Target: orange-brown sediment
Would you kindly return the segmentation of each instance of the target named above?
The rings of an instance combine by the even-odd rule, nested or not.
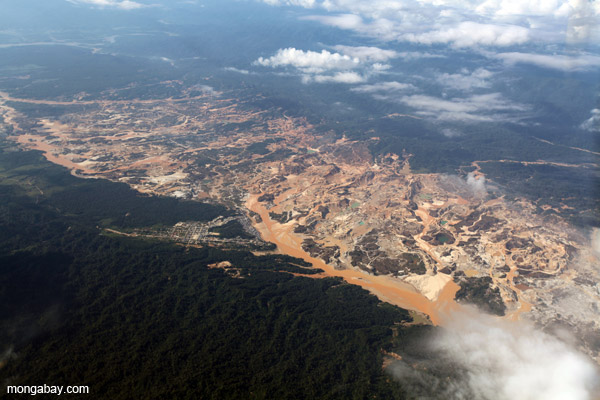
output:
[[[257,201],[258,195],[252,195],[245,204],[248,209],[260,215],[262,222],[256,225],[264,240],[274,243],[282,253],[302,259],[323,270],[325,276],[340,277],[349,283],[358,285],[372,293],[382,300],[406,309],[419,311],[428,315],[434,324],[439,325],[443,319],[444,314],[460,306],[453,300],[455,294],[459,287],[456,283],[449,281],[434,302],[418,292],[410,285],[394,277],[381,275],[377,276],[367,274],[358,270],[350,269],[336,269],[317,258],[312,257],[301,248],[302,239],[293,233],[291,224],[280,224],[271,220],[267,209]]]

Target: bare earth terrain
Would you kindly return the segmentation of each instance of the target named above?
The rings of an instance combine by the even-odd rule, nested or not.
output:
[[[278,251],[303,259],[324,270],[324,275],[341,277],[368,290],[386,301],[427,315],[434,324],[443,324],[444,316],[462,301],[478,303],[484,310],[511,319],[528,318],[545,327],[561,327],[577,333],[581,347],[600,363],[600,262],[588,239],[559,216],[541,218],[527,199],[509,202],[478,169],[483,160],[472,163],[476,170],[464,177],[436,174],[414,174],[410,168],[410,154],[371,157],[367,142],[358,142],[332,134],[318,134],[306,120],[287,117],[276,111],[255,110],[249,103],[230,95],[188,88],[177,99],[147,100],[51,101],[16,99],[0,92],[0,111],[6,128],[12,129],[12,138],[24,148],[42,150],[49,161],[67,167],[78,177],[98,177],[127,183],[140,192],[223,203],[240,210],[262,238],[277,245]],[[20,102],[67,109],[60,117],[28,117],[17,111]],[[196,239],[207,229],[182,221],[197,230]],[[188,237],[174,229],[167,238]]]

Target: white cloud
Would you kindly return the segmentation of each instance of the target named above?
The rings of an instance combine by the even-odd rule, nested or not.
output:
[[[331,52],[325,49],[320,52],[299,50],[294,48],[279,49],[275,55],[267,58],[260,57],[252,64],[266,67],[277,68],[293,68],[297,70],[304,83],[328,83],[326,82],[353,84],[365,82],[372,75],[384,73],[392,66],[377,61],[385,61],[398,56],[395,51],[382,49],[375,47],[360,46],[356,47],[339,45],[331,47],[340,52]]]
[[[316,2],[315,0],[262,0],[266,3],[270,5],[281,6],[285,5],[292,6],[299,6],[307,8],[311,8],[315,6]]]
[[[469,187],[474,193],[478,194],[487,192],[487,190],[485,182],[485,177],[483,176],[476,176],[473,172],[469,172],[467,176],[466,182]]]
[[[593,69],[600,67],[600,56],[588,54],[584,54],[576,56],[558,55],[551,55],[527,53],[515,52],[509,52],[492,55],[492,57],[498,58],[509,64],[515,64],[522,63],[535,65],[541,67],[566,71],[577,71]]]
[[[205,94],[216,95],[220,94],[213,87],[206,85],[197,84],[190,87],[191,90],[195,91],[199,91]]]
[[[352,30],[366,36],[372,37],[388,41],[401,40],[401,36],[408,30],[417,29],[417,24],[418,16],[414,15],[404,17],[401,19],[406,19],[407,23],[385,17],[380,17],[373,19],[363,19],[362,15],[352,14],[341,14],[337,15],[315,15],[301,18],[307,20],[318,21],[320,23],[342,29]]]
[[[376,47],[358,46],[351,46],[337,45],[332,47],[337,51],[341,53],[360,60],[362,62],[384,62],[399,57],[401,53],[391,50],[387,50]]]
[[[366,78],[355,72],[348,71],[344,72],[338,72],[333,75],[322,75],[308,76],[304,78],[304,82],[314,81],[318,83],[331,83],[329,82],[338,83],[355,84],[365,82]]]
[[[456,47],[469,47],[481,45],[490,46],[507,46],[526,43],[530,38],[529,29],[522,26],[507,24],[484,23],[469,21],[454,23],[449,22],[443,25],[433,24],[423,16],[411,14],[405,15],[401,14],[398,19],[393,19],[380,17],[366,22],[360,15],[350,14],[331,16],[310,16],[303,19],[315,20],[327,25],[334,26],[342,29],[353,30],[365,35],[379,38],[388,41],[397,40],[429,45],[436,44],[450,44]]]
[[[533,16],[554,15],[561,12],[559,7],[563,4],[568,4],[565,2],[554,0],[531,0],[527,1],[517,0],[487,0],[476,6],[475,11],[484,14],[500,16],[525,15]]]
[[[389,0],[287,0],[262,0],[270,4],[298,5],[306,8],[326,10],[330,15],[314,15],[307,18],[332,26],[389,41],[397,40],[428,44],[439,43],[462,47],[483,45],[488,46],[504,46],[526,43],[533,40],[544,43],[594,41],[600,40],[600,2],[596,0],[416,0],[393,1]]]
[[[463,135],[462,132],[459,131],[455,129],[449,128],[445,128],[441,130],[442,135],[443,135],[448,138],[452,138],[459,137]]]
[[[80,3],[83,4],[89,4],[104,8],[104,7],[115,8],[126,10],[138,9],[146,6],[146,5],[134,1],[128,0],[75,0],[66,0],[74,4]]]
[[[379,63],[375,63],[371,65],[371,67],[374,73],[383,72],[388,70],[392,67],[390,66],[392,65]]]
[[[481,68],[479,68],[471,72],[465,69],[456,74],[441,73],[436,76],[436,80],[442,85],[446,87],[458,90],[469,91],[475,88],[487,88],[491,86],[489,80],[494,74],[488,70]]]
[[[491,16],[495,19],[504,19],[527,18],[536,27],[545,27],[549,29],[559,28],[562,33],[561,37],[572,43],[588,41],[598,32],[600,9],[599,1],[577,0],[532,0],[528,1],[514,0],[486,0],[475,8],[476,12]]]
[[[529,29],[520,26],[510,25],[505,26],[492,24],[485,24],[467,21],[454,26],[417,34],[411,33],[404,35],[403,38],[411,42],[422,44],[451,44],[456,47],[467,47],[479,45],[496,46],[507,46],[526,43],[529,38]]]
[[[318,21],[326,25],[333,26],[343,29],[352,30],[364,30],[365,25],[362,19],[359,15],[351,14],[340,14],[342,15],[327,16],[311,16],[305,17],[302,19]]]
[[[434,361],[416,360],[412,364],[403,361],[391,366],[391,371],[411,392],[420,398],[442,398],[446,399],[525,400],[535,399],[554,400],[592,400],[597,393],[599,380],[598,371],[593,362],[559,339],[536,329],[533,325],[525,322],[508,321],[480,314],[469,308],[465,313],[455,313],[439,332],[430,339],[428,348]],[[453,379],[449,381],[434,375],[431,371],[439,370],[439,365],[444,365],[451,371],[442,371],[446,374],[453,374]]]
[[[367,36],[374,37],[388,41],[398,40],[405,29],[402,28],[396,21],[386,18],[379,18],[365,22],[361,16],[356,14],[342,14],[338,15],[323,15],[302,17],[304,19],[317,21],[323,24],[347,30],[353,30]]]
[[[225,67],[224,70],[227,71],[239,73],[245,75],[249,75],[250,73],[250,71],[244,69],[240,69],[233,67]]]
[[[168,63],[173,66],[175,65],[174,59],[173,61],[172,59],[165,57],[158,57],[158,59],[164,62]]]
[[[486,184],[486,180],[484,176],[477,176],[471,171],[465,178],[463,178],[457,175],[442,175],[440,178],[440,182],[445,189],[463,197],[469,199],[474,198],[483,199],[488,193],[488,188]],[[453,138],[462,136],[462,133],[453,129],[446,128],[441,131],[443,135],[449,138]]]
[[[600,109],[592,109],[591,112],[591,117],[587,120],[583,122],[580,126],[583,129],[594,132],[600,132]],[[600,239],[600,235],[597,235],[597,239]],[[600,245],[600,241],[598,241],[597,244]]]
[[[410,90],[414,90],[416,89],[415,85],[393,81],[392,81],[390,82],[381,82],[373,84],[367,85],[363,85],[350,89],[353,91],[363,93],[394,92],[398,92]]]
[[[441,54],[437,54],[428,52],[399,52],[399,57],[404,60],[409,61],[427,58],[446,58],[446,56]]]
[[[520,104],[512,103],[502,97],[500,93],[489,93],[491,94],[475,95],[465,98],[453,98],[449,100],[425,95],[418,95],[404,96],[397,100],[408,106],[417,110],[416,114],[440,120],[451,121],[476,122],[517,121],[523,116],[519,115],[528,110],[528,107]]]
[[[288,48],[284,49],[280,49],[275,55],[268,58],[260,57],[254,64],[269,67],[285,67],[290,66],[308,72],[314,72],[316,73],[334,69],[340,70],[343,69],[352,69],[358,67],[360,61],[358,58],[331,52],[324,50],[320,52],[298,50],[294,48]]]
[[[584,42],[590,40],[593,36],[594,32],[598,32],[600,24],[600,4],[598,1],[572,0],[569,5],[569,21],[567,33],[567,41],[571,43]]]

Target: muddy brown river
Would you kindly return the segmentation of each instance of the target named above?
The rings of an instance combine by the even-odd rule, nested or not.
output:
[[[261,216],[262,222],[254,225],[264,240],[274,243],[282,253],[305,260],[316,268],[322,269],[325,276],[340,277],[349,283],[358,285],[375,295],[381,300],[405,309],[418,311],[428,315],[435,325],[443,324],[444,318],[451,311],[461,307],[454,301],[454,297],[459,288],[457,284],[451,281],[447,283],[436,300],[432,301],[420,293],[412,286],[394,277],[378,275],[379,276],[370,275],[359,270],[349,269],[338,270],[319,259],[313,257],[302,249],[302,238],[294,234],[292,224],[280,224],[271,220],[267,209],[257,201],[258,195],[251,195],[246,203],[246,207]]]

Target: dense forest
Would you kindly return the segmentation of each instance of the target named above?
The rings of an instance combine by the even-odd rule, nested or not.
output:
[[[519,194],[529,198],[537,205],[539,214],[558,213],[572,221],[575,225],[583,227],[595,226],[600,228],[600,171],[594,167],[576,168],[552,165],[525,165],[514,163],[489,162],[482,165],[482,172],[505,188],[510,188],[512,194]],[[545,211],[541,206],[550,205],[553,209]]]
[[[0,282],[0,338],[3,345],[0,376],[3,385],[90,385],[90,398],[130,399],[135,398],[283,398],[407,398],[400,385],[382,370],[383,351],[398,346],[411,330],[398,323],[411,320],[406,311],[383,303],[362,289],[335,279],[317,279],[295,276],[288,272],[317,272],[301,260],[279,255],[257,257],[245,251],[225,251],[215,248],[188,248],[172,244],[103,234],[102,224],[114,226],[169,223],[181,217],[202,219],[227,210],[197,203],[198,209],[180,202],[174,206],[171,199],[156,199],[129,193],[119,184],[98,180],[82,180],[70,176],[66,170],[45,162],[37,152],[9,152],[5,147],[0,154]],[[164,209],[177,211],[152,213],[129,220],[122,218],[126,211]],[[210,264],[228,260],[240,273],[237,279]],[[76,196],[99,192],[114,200],[111,208],[99,197],[86,197],[87,207]]]

